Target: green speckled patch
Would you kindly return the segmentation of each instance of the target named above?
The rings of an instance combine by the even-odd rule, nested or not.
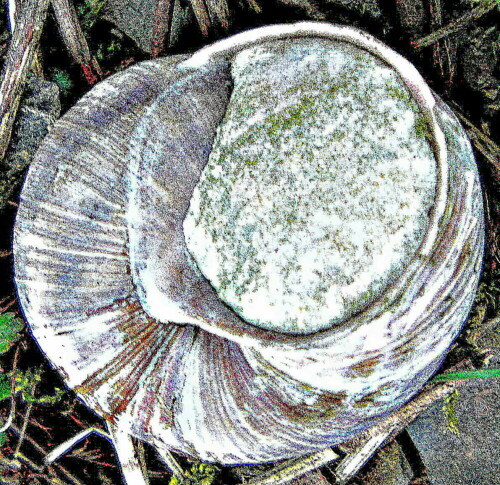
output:
[[[370,303],[403,271],[422,241],[435,194],[436,168],[425,121],[398,75],[369,53],[348,44],[321,39],[297,39],[271,42],[244,50],[235,57],[232,67],[234,88],[224,121],[219,129],[209,161],[195,190],[184,226],[187,244],[200,269],[217,290],[221,298],[249,322],[262,327],[290,333],[311,333],[338,324]]]

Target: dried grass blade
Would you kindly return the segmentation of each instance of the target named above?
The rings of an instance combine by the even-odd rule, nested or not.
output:
[[[479,5],[447,25],[413,43],[415,49],[418,50],[431,45],[440,40],[452,34],[461,30],[476,20],[477,20],[487,13],[498,7],[498,0],[483,0]]]

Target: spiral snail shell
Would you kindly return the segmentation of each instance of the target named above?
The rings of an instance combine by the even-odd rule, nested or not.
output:
[[[189,56],[179,56],[141,63],[107,79],[87,94],[57,123],[36,156],[23,188],[14,239],[16,283],[24,314],[41,349],[87,405],[134,436],[158,448],[226,464],[257,463],[299,456],[346,440],[407,402],[438,368],[468,314],[477,285],[483,249],[484,227],[479,180],[470,144],[452,112],[429,88],[406,60],[369,35],[352,28],[320,23],[300,23],[259,28],[219,42]]]

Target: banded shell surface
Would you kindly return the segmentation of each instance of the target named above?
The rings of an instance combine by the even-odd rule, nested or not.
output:
[[[22,307],[37,342],[66,381],[89,406],[124,431],[155,446],[161,454],[170,449],[196,458],[228,464],[258,463],[299,456],[348,439],[406,403],[436,371],[469,312],[477,285],[483,249],[484,227],[479,180],[470,144],[453,113],[431,92],[415,69],[403,58],[367,34],[351,28],[319,23],[303,23],[259,28],[219,42],[194,54],[140,63],[100,83],[58,122],[36,156],[22,192],[14,239],[16,282]],[[313,252],[299,264],[294,263],[309,249]]]

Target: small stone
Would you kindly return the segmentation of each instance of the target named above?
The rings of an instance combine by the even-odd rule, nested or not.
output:
[[[221,298],[247,321],[260,327],[288,333],[306,334],[332,327],[361,310],[385,290],[403,271],[419,247],[429,222],[428,213],[433,204],[436,181],[435,159],[426,135],[427,126],[408,90],[396,73],[373,55],[350,44],[322,39],[299,39],[292,41],[277,41],[243,50],[233,60],[232,72],[234,88],[224,121],[220,127],[208,163],[194,192],[184,226],[187,245],[203,274],[209,279]]]

